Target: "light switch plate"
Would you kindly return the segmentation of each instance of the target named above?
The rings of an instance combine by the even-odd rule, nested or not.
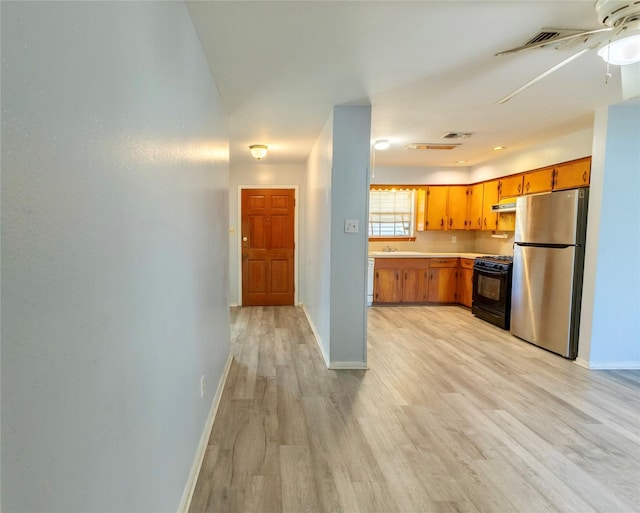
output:
[[[345,233],[358,233],[359,231],[359,221],[355,219],[345,219],[345,227],[344,229]]]

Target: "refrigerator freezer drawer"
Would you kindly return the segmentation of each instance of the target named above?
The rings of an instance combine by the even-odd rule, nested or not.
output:
[[[518,197],[516,201],[516,217],[515,242],[546,244],[583,244],[585,238],[588,189],[575,189],[573,190],[562,191]]]
[[[575,266],[583,249],[579,247],[553,248],[522,246],[515,244],[514,251],[511,315],[511,331],[515,336],[569,358],[575,358],[577,353],[577,334],[576,325],[580,306],[575,284],[578,278],[581,285],[581,277],[575,277]]]

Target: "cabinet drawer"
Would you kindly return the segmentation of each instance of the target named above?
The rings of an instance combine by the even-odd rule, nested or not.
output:
[[[474,263],[474,259],[460,258],[460,267],[462,268],[469,269],[473,269]]]
[[[430,258],[429,261],[430,268],[435,268],[435,267],[439,268],[448,267],[458,267],[458,258]]]
[[[428,269],[429,265],[429,258],[375,258],[374,269]]]

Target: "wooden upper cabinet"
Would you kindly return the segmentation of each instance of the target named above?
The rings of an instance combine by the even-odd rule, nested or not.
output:
[[[553,190],[558,190],[575,188],[579,187],[588,186],[590,182],[591,157],[588,157],[561,164],[555,166],[555,173]]]
[[[504,177],[499,180],[499,199],[511,197],[519,196],[523,194],[523,174]]]
[[[493,212],[491,207],[498,202],[499,194],[498,188],[499,180],[492,180],[483,184],[483,205],[482,226],[482,230],[497,230],[498,218],[497,213]]]
[[[467,204],[467,219],[466,230],[482,230],[483,206],[483,184],[481,183],[468,187]]]
[[[426,230],[447,230],[447,210],[448,186],[428,186],[427,201]]]
[[[467,223],[467,206],[468,188],[465,184],[460,186],[449,186],[448,190],[447,225],[447,229],[452,230],[465,230]]]
[[[547,167],[525,173],[524,176],[524,194],[532,194],[552,191],[553,186],[554,172],[553,167]]]

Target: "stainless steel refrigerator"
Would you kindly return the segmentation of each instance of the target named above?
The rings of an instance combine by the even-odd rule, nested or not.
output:
[[[577,354],[583,275],[588,199],[588,188],[562,191],[518,197],[516,201],[516,227],[514,241],[514,249],[510,330],[513,335],[568,358],[576,358]]]

